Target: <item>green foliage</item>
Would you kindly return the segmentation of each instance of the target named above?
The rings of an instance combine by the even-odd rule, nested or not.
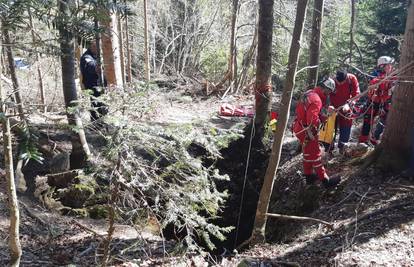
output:
[[[19,126],[19,140],[20,158],[24,160],[26,165],[27,164],[29,160],[34,160],[38,162],[38,163],[42,163],[44,159],[41,152],[39,150],[37,146],[38,137],[34,132],[28,125],[24,124],[23,124]]]
[[[402,39],[405,29],[405,25],[407,14],[408,1],[404,0],[367,0],[358,2],[358,7],[360,19],[359,22],[363,24],[363,27],[358,27],[358,31],[365,40],[364,50],[372,57],[376,59],[380,56],[386,55],[398,59],[400,55],[400,48]]]
[[[223,76],[227,69],[228,65],[228,59],[227,46],[220,46],[216,47],[210,47],[201,53],[201,70],[205,76],[212,80],[219,80]]]
[[[220,240],[225,239],[225,233],[231,231],[232,227],[223,228],[212,224],[211,220],[217,218],[218,214],[225,202],[228,193],[219,191],[216,186],[216,182],[229,179],[227,175],[222,175],[213,167],[204,163],[205,159],[214,160],[221,157],[219,149],[226,146],[232,139],[239,137],[238,129],[222,131],[207,125],[199,124],[184,124],[158,125],[153,123],[150,125],[139,120],[139,115],[152,109],[155,103],[147,102],[152,91],[138,88],[127,92],[114,91],[107,95],[117,108],[105,118],[105,122],[109,124],[113,132],[107,136],[108,144],[102,156],[105,162],[105,167],[98,170],[97,177],[110,177],[115,169],[122,175],[114,182],[122,182],[122,202],[118,206],[119,216],[127,220],[135,221],[136,216],[147,214],[155,215],[162,229],[173,225],[183,243],[188,250],[201,250],[198,240],[203,240],[211,250],[215,246],[210,240],[212,236]],[[122,203],[128,203],[125,207]]]

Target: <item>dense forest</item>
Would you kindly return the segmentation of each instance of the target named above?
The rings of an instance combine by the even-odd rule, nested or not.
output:
[[[0,0],[0,92],[1,98],[0,205],[0,266],[412,266],[414,262],[412,237],[414,233],[414,108],[414,3],[410,0],[157,0],[59,0]]]

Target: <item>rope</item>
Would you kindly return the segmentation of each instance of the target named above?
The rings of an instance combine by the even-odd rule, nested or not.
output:
[[[253,118],[252,125],[251,133],[249,143],[248,153],[246,161],[246,166],[245,170],[241,197],[240,204],[237,222],[236,232],[235,236],[234,247],[238,246],[237,245],[238,236],[241,217],[241,213],[243,205],[245,189],[246,185],[248,168],[249,168],[249,164],[251,152],[253,136],[254,136],[255,129],[256,111],[255,114]],[[270,84],[266,84],[261,86],[256,86],[255,91],[255,96],[260,95],[260,98],[256,97],[256,99],[264,98],[268,99],[268,97],[264,94],[272,91],[272,85]],[[259,103],[256,103],[256,107],[257,105]]]
[[[371,89],[378,87],[378,85],[386,81],[395,81],[393,80],[396,76],[397,78],[399,73],[400,74],[412,67],[413,67],[414,63],[414,60],[412,61],[406,65],[400,68],[395,70],[389,74],[384,77],[383,79],[379,80],[376,84],[370,85],[367,88],[367,90],[360,94],[347,100],[347,101],[344,105],[340,106],[334,110],[338,111],[344,107],[345,105],[366,95],[370,90]],[[359,70],[356,68],[355,68],[355,69]]]
[[[342,112],[337,112],[338,115],[346,119],[352,120],[359,119],[365,116],[365,115],[368,111],[373,105],[373,102],[371,102],[371,103],[366,109],[363,113],[361,113],[358,115],[354,117],[345,115],[345,114],[340,113]],[[356,114],[354,113],[350,112],[352,113],[350,114]]]
[[[247,178],[247,174],[249,166],[250,157],[251,153],[252,142],[255,130],[255,126],[256,112],[253,118],[251,133],[249,143],[248,153],[246,161],[246,166],[244,175],[244,179],[243,183],[242,192],[240,203],[239,211],[238,215],[236,231],[234,245],[235,248],[237,245],[238,235],[241,217],[242,208],[243,206],[244,196]]]

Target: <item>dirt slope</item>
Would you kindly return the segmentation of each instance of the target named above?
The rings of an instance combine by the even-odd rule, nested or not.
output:
[[[275,186],[276,191],[273,200],[271,211],[286,214],[307,216],[324,220],[333,224],[332,230],[322,224],[287,220],[270,219],[267,230],[270,244],[260,245],[244,252],[228,263],[234,264],[242,259],[250,266],[257,264],[265,264],[262,266],[286,266],[286,264],[305,266],[414,266],[414,204],[412,200],[414,196],[414,180],[396,175],[385,175],[378,172],[373,168],[361,172],[358,166],[351,166],[348,159],[341,158],[327,167],[332,172],[339,172],[345,179],[339,188],[329,192],[325,190],[303,186],[296,172],[300,164],[300,159],[291,160],[289,168],[282,172],[284,181],[279,180]]]

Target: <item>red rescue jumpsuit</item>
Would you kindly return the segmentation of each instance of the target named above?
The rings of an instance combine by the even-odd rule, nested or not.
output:
[[[391,88],[392,88],[395,82],[396,78],[392,76],[385,81],[380,82],[387,76],[383,73],[377,77],[371,80],[370,86],[377,85],[371,89],[368,93],[368,103],[371,107],[367,111],[364,117],[364,122],[361,130],[361,134],[359,138],[359,142],[368,142],[369,137],[371,128],[376,116],[380,115],[380,124],[385,125],[386,119],[391,103],[392,92]],[[371,135],[371,143],[376,144],[379,139],[383,129],[381,126],[372,137]]]
[[[322,119],[322,121],[327,119],[327,117],[321,115],[322,108],[326,106],[327,98],[321,88],[317,87],[306,92],[303,100],[298,102],[296,109],[296,118],[293,127],[293,131],[302,145],[303,151],[303,161],[304,175],[312,175],[314,170],[320,180],[326,179],[326,175],[324,167],[322,163],[321,154],[318,138],[318,130]],[[312,132],[313,138],[308,133],[308,131]],[[309,130],[304,129],[310,126]]]
[[[330,94],[331,105],[337,108],[346,104],[349,99],[354,97],[360,94],[359,83],[357,78],[355,75],[348,73],[346,79],[341,83],[335,81],[336,88],[335,92]],[[353,119],[347,119],[346,117],[350,113],[345,113],[341,110],[338,110],[339,113],[336,120],[337,120],[336,124],[339,129],[339,142],[338,147],[340,148],[344,146],[349,141],[351,132],[352,124]]]

